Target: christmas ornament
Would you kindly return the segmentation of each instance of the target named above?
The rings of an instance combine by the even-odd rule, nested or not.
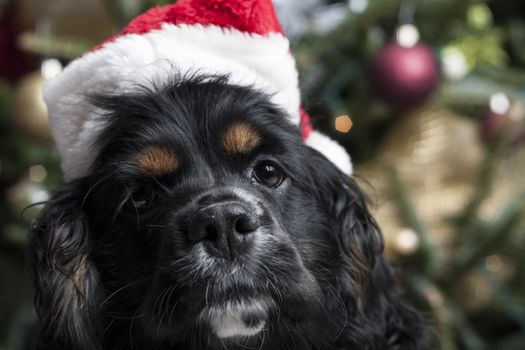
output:
[[[425,44],[421,42],[417,42],[411,45],[405,45],[412,42],[416,35],[405,29],[400,28],[401,36],[395,41],[391,42],[381,49],[373,60],[371,69],[372,75],[372,83],[377,94],[386,102],[395,108],[402,109],[406,109],[414,107],[424,102],[427,98],[435,89],[439,82],[439,69],[438,64],[430,48]]]
[[[169,81],[168,77],[193,72],[211,76],[226,75],[230,84],[254,87],[270,95],[274,103],[288,112],[290,123],[300,126],[305,143],[323,153],[346,173],[351,173],[350,159],[343,147],[318,132],[311,130],[307,114],[301,109],[297,73],[294,59],[290,52],[289,43],[283,33],[270,0],[241,0],[221,1],[181,0],[171,5],[154,8],[132,21],[120,34],[116,35],[75,61],[54,79],[50,80],[45,86],[45,97],[52,121],[53,134],[62,158],[62,167],[66,180],[84,175],[96,156],[90,146],[104,120],[98,110],[82,96],[95,90],[98,94],[112,94],[136,90],[140,86],[161,86]]]
[[[439,67],[430,47],[419,40],[419,32],[414,23],[416,0],[402,0],[400,6],[398,20],[400,24],[397,29],[395,39],[389,43],[379,51],[373,60],[371,70],[371,80],[376,94],[392,107],[402,110],[408,109],[422,104],[436,88],[439,82]]]
[[[13,124],[25,133],[31,136],[36,137],[42,140],[46,140],[50,139],[47,110],[42,94],[42,90],[44,85],[45,80],[40,70],[27,75],[21,79],[17,86],[13,103]]]

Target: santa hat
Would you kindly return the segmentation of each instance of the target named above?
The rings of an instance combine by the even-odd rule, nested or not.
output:
[[[276,17],[271,0],[179,0],[174,4],[154,8],[136,18],[120,33],[74,61],[56,77],[45,84],[44,95],[48,108],[52,132],[62,159],[62,170],[67,181],[87,174],[97,154],[97,146],[93,142],[103,127],[102,113],[85,98],[90,94],[110,94],[132,92],[139,86],[163,86],[175,72],[181,74],[195,72],[212,75],[227,75],[229,83],[244,86],[250,86],[270,94],[273,102],[287,111],[290,123],[300,126],[304,142],[322,153],[344,172],[350,175],[352,168],[350,158],[340,145],[311,128],[308,116],[301,108],[297,72],[294,59],[290,52],[289,44]]]

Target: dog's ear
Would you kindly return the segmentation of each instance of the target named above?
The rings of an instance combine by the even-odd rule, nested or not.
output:
[[[89,226],[82,208],[82,191],[80,181],[76,181],[64,185],[46,205],[41,216],[32,226],[32,235],[31,248],[36,288],[36,305],[42,328],[39,348],[98,349],[96,311],[95,303],[98,298],[98,274],[90,259],[90,251],[91,247]]]
[[[329,161],[315,150],[309,150],[311,171],[314,176],[314,188],[320,201],[328,211],[328,215],[334,220],[335,226],[334,234],[341,253],[343,268],[341,282],[344,288],[352,297],[350,301],[355,310],[361,315],[360,326],[378,330],[376,341],[386,338],[381,345],[386,349],[419,349],[424,330],[424,323],[419,314],[401,301],[391,266],[383,255],[383,237],[377,224],[368,210],[366,197],[360,189],[354,179],[342,173]]]
[[[365,195],[359,188],[354,179],[341,172],[329,161],[317,151],[309,149],[310,170],[314,177],[314,186],[316,190],[318,199],[324,206],[334,221],[334,235],[341,252],[343,271],[345,287],[356,297],[356,303],[360,302],[365,287],[377,261],[383,250],[383,238],[374,219],[369,212]]]

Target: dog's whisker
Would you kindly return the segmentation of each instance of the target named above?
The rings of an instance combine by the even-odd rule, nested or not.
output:
[[[152,308],[153,312],[152,322],[156,322],[158,316],[160,316],[161,309],[159,305],[159,304],[164,297],[167,292],[169,292],[169,288],[167,289],[162,290],[156,298]]]
[[[159,324],[160,323],[164,320],[165,315],[168,315],[170,310],[168,307],[172,296],[177,287],[174,286],[170,288],[172,289],[171,290],[167,295],[165,302],[164,311],[162,315],[161,316]]]
[[[344,316],[344,321],[336,335],[334,339],[338,339],[341,336],[345,329],[347,325],[348,321],[348,312],[346,304],[342,299],[339,293],[329,280],[325,277],[323,273],[319,271],[314,265],[311,266],[312,272],[317,276],[315,277],[324,282],[327,287],[331,290],[333,296],[336,298]],[[329,314],[321,302],[321,305],[325,311],[325,314]]]
[[[85,194],[81,202],[80,207],[81,209],[84,208],[85,203],[90,194],[94,191],[94,189],[106,180],[115,175],[115,173],[110,173],[103,177],[90,187],[86,193]]]
[[[168,322],[170,323],[172,322],[172,318],[175,311],[178,305],[178,301],[174,303],[172,307],[169,315]]]
[[[265,342],[266,336],[267,331],[268,333],[268,329],[266,328],[262,330],[262,338],[260,346],[259,345],[258,350],[262,350]]]
[[[102,338],[104,338],[106,333],[107,333],[113,324],[116,319],[114,318],[112,318],[110,322],[107,324],[102,333]]]
[[[143,282],[147,280],[148,279],[141,279],[143,280],[134,281],[127,284],[118,289],[111,294],[107,297],[104,300],[99,306],[97,310],[97,312],[101,312],[100,311],[105,305],[105,304],[109,302],[111,298],[115,297],[117,294],[125,290],[126,289],[131,287],[135,285]]]

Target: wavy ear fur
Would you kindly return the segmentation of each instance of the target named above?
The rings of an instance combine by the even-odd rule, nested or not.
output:
[[[82,198],[79,198],[81,191],[79,182],[71,182],[63,186],[47,204],[41,216],[32,227],[32,238],[31,247],[36,288],[36,307],[42,326],[39,344],[39,349],[95,349],[100,348],[96,334],[100,334],[97,329],[95,301],[98,297],[98,274],[90,259],[90,236],[89,227],[81,206]]]
[[[340,275],[340,283],[345,291],[348,310],[353,310],[350,316],[355,322],[350,332],[363,335],[367,334],[371,339],[362,339],[362,344],[371,344],[370,349],[403,350],[420,349],[424,330],[424,322],[418,313],[401,301],[391,265],[383,255],[383,236],[376,222],[368,210],[366,197],[353,178],[349,177],[340,171],[322,155],[314,150],[310,150],[311,170],[315,177],[318,200],[325,204],[330,216],[335,220],[335,240],[339,246],[342,268]]]

